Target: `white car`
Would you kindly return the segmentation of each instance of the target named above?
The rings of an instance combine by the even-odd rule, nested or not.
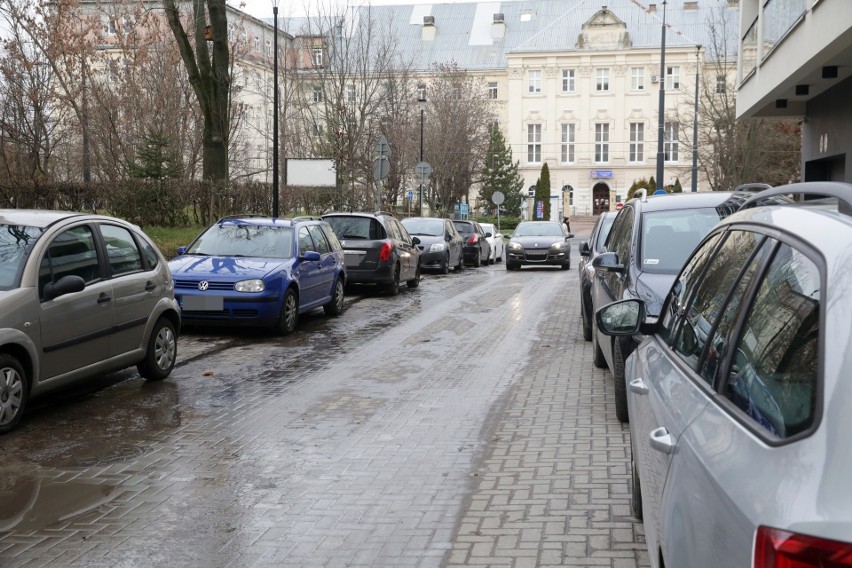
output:
[[[486,239],[491,246],[490,257],[488,263],[491,264],[502,262],[505,248],[503,236],[494,224],[487,223],[480,223],[481,226],[486,234]]]

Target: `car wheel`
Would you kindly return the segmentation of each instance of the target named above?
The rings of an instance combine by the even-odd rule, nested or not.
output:
[[[632,474],[631,487],[632,485],[631,504],[631,510],[635,518],[641,521],[643,520],[642,501],[642,496],[640,482],[634,458],[631,457]]]
[[[282,305],[280,318],[276,327],[276,331],[282,335],[286,335],[292,333],[296,328],[298,321],[298,298],[296,293],[293,288],[288,288],[286,292]]]
[[[441,267],[441,271],[444,275],[449,273],[450,263],[450,257],[449,252],[448,252],[443,262]]]
[[[479,252],[476,256],[472,265],[476,268],[481,267],[482,263],[481,258],[481,248]]]
[[[593,318],[592,321],[592,339],[594,356],[593,354],[593,363],[596,368],[605,369],[607,368],[607,364],[601,348],[598,342],[596,324]]]
[[[337,316],[341,315],[344,309],[344,286],[341,278],[337,278],[335,283],[333,295],[330,301],[326,304],[323,307],[325,314],[329,316]]]
[[[566,263],[561,265],[561,269],[564,270],[568,270],[571,268],[570,261]]]
[[[616,337],[613,347],[613,369],[616,415],[620,423],[627,423],[629,420],[626,395],[626,388],[624,370],[624,360],[621,349],[621,343]]]
[[[408,288],[417,288],[419,285],[421,277],[421,269],[419,264],[418,264],[415,275],[414,279],[407,281]]]
[[[460,272],[464,270],[464,259],[463,252],[460,252],[459,255],[458,264],[455,268],[455,272]]]
[[[170,374],[176,361],[177,345],[177,338],[173,324],[167,317],[160,317],[156,323],[149,339],[146,353],[144,359],[137,365],[137,369],[141,376],[150,382],[164,379]]]
[[[588,341],[592,340],[592,330],[590,317],[586,309],[586,303],[584,297],[584,295],[581,291],[581,314],[583,334],[584,340]]]
[[[399,294],[400,276],[400,269],[398,263],[394,269],[394,274],[392,282],[386,285],[385,290],[387,294],[391,296],[395,296]]]
[[[8,354],[1,354],[0,359],[0,434],[4,434],[15,428],[19,422],[26,406],[28,398],[28,382],[23,368],[18,359]]]

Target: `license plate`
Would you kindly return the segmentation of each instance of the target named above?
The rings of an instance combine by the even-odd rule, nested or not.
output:
[[[209,296],[205,295],[201,296],[192,295],[183,297],[182,308],[188,311],[222,311],[224,308],[223,296]]]

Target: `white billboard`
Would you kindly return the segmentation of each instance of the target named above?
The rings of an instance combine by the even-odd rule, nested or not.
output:
[[[336,187],[336,172],[333,160],[327,159],[298,159],[288,158],[285,162],[285,175],[286,185],[293,186],[332,187]]]

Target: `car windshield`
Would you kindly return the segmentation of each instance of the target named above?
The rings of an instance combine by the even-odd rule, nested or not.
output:
[[[642,225],[641,264],[642,270],[654,273],[677,274],[689,256],[702,239],[718,222],[723,216],[715,207],[706,208],[670,210],[643,213]]]
[[[403,225],[412,236],[442,236],[444,233],[444,221],[439,219],[415,219],[409,218],[402,221]]]
[[[561,226],[556,223],[549,223],[522,223],[515,228],[514,236],[562,236],[563,234]]]
[[[339,239],[353,239],[378,240],[386,238],[381,224],[376,220],[370,217],[352,216],[329,216],[323,218],[332,228]]]
[[[256,257],[261,258],[293,258],[293,229],[289,227],[278,227],[244,224],[229,224],[213,225],[208,229],[186,250],[187,254],[210,256]]]
[[[37,227],[13,225],[0,225],[0,290],[9,290],[18,287],[20,270],[26,258],[26,254],[32,244],[42,233],[42,229]]]

